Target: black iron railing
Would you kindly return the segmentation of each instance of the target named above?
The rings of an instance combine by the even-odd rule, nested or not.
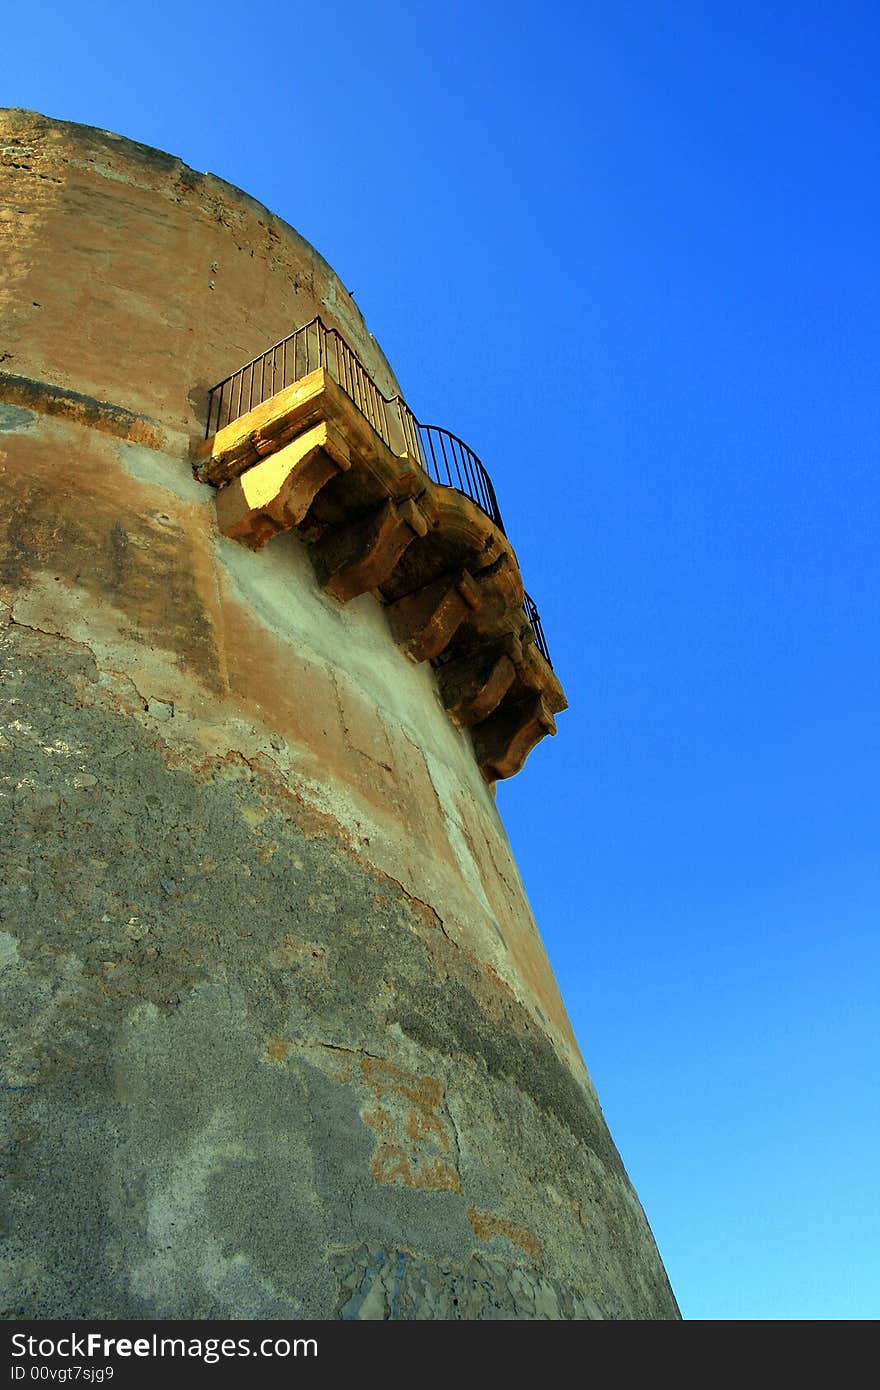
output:
[[[503,532],[504,528],[493,485],[486,469],[475,453],[459,438],[441,427],[421,425],[401,396],[386,398],[374,383],[362,363],[336,329],[328,329],[318,315],[212,388],[209,393],[206,438],[317,368],[324,368],[347,394],[387,446],[395,453],[405,453],[416,459],[433,480],[458,489],[473,500]]]
[[[322,367],[330,373],[385,442],[389,444],[387,409],[390,403],[381,393],[354,352],[337,331],[326,327],[319,316],[270,347],[209,391],[206,438],[312,371]]]
[[[504,533],[504,527],[492,480],[480,458],[457,436],[438,426],[420,424],[402,397],[386,398],[370,377],[362,362],[337,330],[329,329],[318,315],[222,381],[209,391],[206,438],[318,368],[325,369],[345,392],[386,445],[395,453],[414,457],[429,476],[442,485],[452,487],[471,498]],[[527,595],[523,607],[541,653],[552,667],[538,610],[533,600]]]
[[[552,669],[552,663],[546,638],[538,609],[533,599],[526,592],[523,607],[524,611],[532,629],[537,647]]]
[[[450,432],[437,426],[418,425],[421,462],[427,472],[437,481],[465,493],[504,531],[494,488],[488,473],[481,461],[465,443]]]

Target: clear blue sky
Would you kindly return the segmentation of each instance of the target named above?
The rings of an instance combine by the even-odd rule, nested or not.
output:
[[[489,464],[528,585],[538,600],[571,710],[498,797],[533,905],[614,1136],[648,1214],[684,1315],[693,1318],[840,1318],[880,1316],[878,985],[880,981],[880,651],[878,613],[880,11],[875,4],[761,3],[377,3],[49,4],[39,1],[4,14],[1,102],[100,126],[170,151],[245,188],[308,236],[353,290],[416,412],[461,434]]]

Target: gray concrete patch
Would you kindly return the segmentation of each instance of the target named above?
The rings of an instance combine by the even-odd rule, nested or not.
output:
[[[10,432],[17,433],[32,428],[38,417],[32,412],[22,407],[0,402],[0,432]]]
[[[0,987],[8,1055],[2,1094],[7,1159],[7,1317],[70,1318],[675,1317],[675,1306],[652,1240],[593,1097],[572,1076],[523,1005],[488,988],[482,967],[430,925],[396,884],[358,862],[328,824],[310,825],[243,760],[204,760],[197,768],[163,742],[178,726],[128,714],[84,647],[12,624],[0,630],[4,672],[0,782]]]

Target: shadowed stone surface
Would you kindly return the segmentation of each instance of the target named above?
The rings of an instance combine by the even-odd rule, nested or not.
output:
[[[9,1285],[15,1292],[6,1316],[54,1317],[409,1316],[649,1316],[675,1310],[657,1263],[642,1259],[642,1219],[600,1115],[521,1006],[489,989],[483,973],[436,929],[426,938],[423,919],[398,891],[285,806],[244,762],[186,766],[162,743],[146,712],[127,709],[82,647],[11,624],[2,629],[4,680],[2,823],[3,1017],[13,1020],[6,1087],[10,1148]],[[482,1254],[468,1212],[511,1212],[510,1235],[490,1233]],[[552,1278],[544,1274],[543,1250],[552,1249]],[[387,1272],[401,1263],[398,1291]],[[644,1287],[629,1289],[635,1267]]]

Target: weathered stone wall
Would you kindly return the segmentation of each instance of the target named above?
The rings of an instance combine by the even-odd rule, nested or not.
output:
[[[317,587],[307,546],[293,533],[278,537],[258,556],[217,534],[212,491],[191,480],[190,445],[203,431],[205,388],[316,311],[342,328],[388,393],[395,381],[353,304],[329,268],[292,230],[237,190],[118,137],[20,112],[1,114],[4,284],[0,304],[0,972],[4,995],[4,1138],[8,1180],[7,1317],[676,1317],[678,1312],[643,1214],[608,1134],[542,947],[490,792],[477,771],[468,735],[448,721],[430,667],[410,665],[392,640],[381,604],[369,593],[343,607]]]

